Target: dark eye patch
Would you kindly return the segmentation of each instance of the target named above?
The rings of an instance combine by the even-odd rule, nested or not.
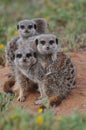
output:
[[[20,28],[23,29],[26,27],[24,25],[20,25]]]
[[[22,56],[22,54],[17,54],[16,56],[17,58],[21,58]]]
[[[46,42],[43,40],[39,42],[43,45],[45,45]]]
[[[35,51],[34,54],[33,54],[36,59],[37,57],[37,53]]]
[[[27,53],[26,56],[28,58],[32,56],[32,54],[31,53]]]
[[[32,25],[28,25],[28,28],[31,29],[34,27]]]
[[[54,40],[50,40],[49,43],[51,46],[54,42]]]

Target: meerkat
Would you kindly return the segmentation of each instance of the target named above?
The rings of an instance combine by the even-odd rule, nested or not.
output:
[[[31,81],[38,84],[38,85],[40,84],[41,86],[40,82],[43,77],[45,73],[44,69],[43,68],[39,62],[38,64],[37,53],[28,45],[26,46],[22,46],[15,51],[15,56],[14,63],[16,68],[15,71],[16,84],[15,84],[14,88],[19,88],[19,94],[18,101],[25,101],[25,92],[28,86],[29,88],[30,86],[31,85],[27,86],[25,78],[26,78],[30,81],[29,82]]]
[[[35,42],[37,49],[38,55],[38,59],[43,68],[47,71],[46,78],[44,80],[45,87],[44,88],[44,92],[45,90],[48,97],[49,98],[50,96],[51,103],[49,104],[53,104],[54,101],[55,103],[54,99],[55,97],[55,100],[58,99],[57,103],[61,102],[64,97],[66,97],[69,92],[72,88],[74,88],[76,81],[76,71],[75,66],[71,58],[65,54],[61,52],[58,51],[58,40],[55,35],[49,34],[43,34],[38,36],[37,36],[34,42]],[[39,97],[37,102],[36,100],[36,104],[39,103],[40,103]],[[43,88],[40,92],[41,93],[43,92]]]
[[[31,20],[22,20],[18,23],[17,27],[18,33],[19,31],[19,36],[16,37],[11,40],[7,45],[6,50],[5,49],[7,63],[10,67],[12,71],[12,75],[14,75],[10,77],[12,77],[12,81],[11,80],[11,78],[8,80],[4,86],[4,90],[6,90],[5,92],[7,92],[7,88],[5,87],[9,85],[8,84],[13,81],[15,82],[14,77],[15,79],[15,74],[13,73],[15,73],[14,58],[14,53],[19,46],[21,46],[20,42],[21,43],[25,43],[24,42],[27,41],[28,38],[34,36],[34,35],[38,35],[44,33],[46,33],[48,29],[48,25],[47,21],[43,18],[35,18]],[[23,42],[21,42],[22,40]]]

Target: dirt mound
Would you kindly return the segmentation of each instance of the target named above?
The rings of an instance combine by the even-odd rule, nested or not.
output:
[[[63,101],[57,108],[55,108],[56,113],[59,115],[63,115],[72,114],[73,111],[77,109],[82,112],[85,110],[86,110],[86,51],[82,52],[83,51],[76,53],[69,53],[69,54],[73,59],[75,63],[77,70],[77,87],[71,91],[71,92],[68,97],[64,100]],[[18,102],[15,98],[14,101],[15,105],[19,105],[25,108],[33,110],[35,112],[36,112],[39,106],[34,104],[34,100],[39,96],[39,93],[37,92],[33,92],[35,93],[29,93],[29,94],[25,102],[22,103]],[[6,80],[7,80],[7,76],[10,71],[8,67],[2,68],[4,67],[0,67],[0,91],[3,91],[3,85]]]

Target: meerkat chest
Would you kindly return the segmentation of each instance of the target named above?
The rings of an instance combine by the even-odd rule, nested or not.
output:
[[[27,44],[28,39],[24,39],[20,37],[17,41],[17,44],[18,48],[25,44]]]
[[[43,68],[45,68],[47,64],[46,61],[45,61],[41,59],[40,58],[40,62]]]
[[[44,69],[52,63],[52,58],[50,57],[39,57],[39,59],[38,57],[39,61]]]

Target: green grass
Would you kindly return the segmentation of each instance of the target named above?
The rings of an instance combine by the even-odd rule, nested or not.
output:
[[[6,94],[8,95],[0,93],[0,112],[6,111],[8,109],[12,102],[14,96],[12,95]]]
[[[86,130],[86,113],[82,114],[81,114],[78,112],[77,111],[72,114],[74,115],[68,116],[61,116],[63,117],[54,114],[52,110],[47,110],[43,113],[40,112],[35,114],[31,114],[33,113],[29,111],[31,110],[25,110],[25,109],[14,105],[12,101],[13,99],[13,97],[9,95],[7,95],[0,93],[0,130]]]

